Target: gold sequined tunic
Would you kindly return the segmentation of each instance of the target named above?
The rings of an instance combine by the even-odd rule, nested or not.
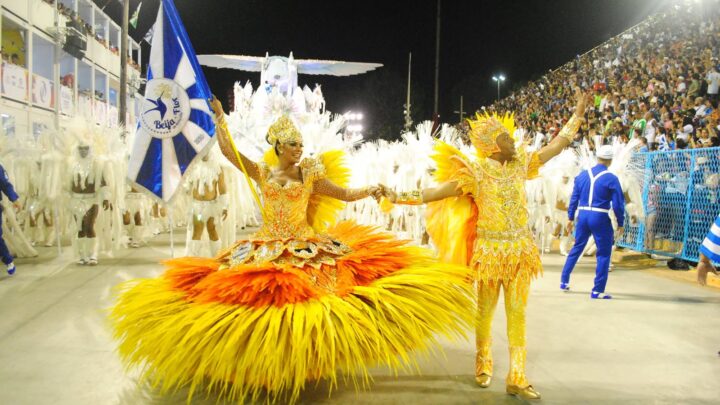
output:
[[[478,209],[476,231],[473,253],[470,263],[476,270],[477,279],[484,282],[508,282],[518,278],[530,279],[542,272],[542,268],[539,253],[528,224],[528,215],[525,185],[527,180],[537,177],[541,163],[537,153],[526,154],[524,148],[520,148],[515,159],[504,164],[488,158],[471,161],[455,155],[467,169],[455,172],[450,178],[458,183],[464,194],[471,196]]]

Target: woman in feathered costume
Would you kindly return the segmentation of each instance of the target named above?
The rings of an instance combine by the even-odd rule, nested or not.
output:
[[[525,186],[527,180],[537,177],[539,168],[571,143],[582,121],[588,96],[578,91],[575,113],[560,133],[550,144],[536,152],[526,153],[524,146],[516,150],[511,135],[514,131],[513,117],[479,116],[469,122],[471,129],[469,135],[480,159],[471,159],[455,148],[443,142],[437,142],[433,158],[438,166],[434,176],[440,185],[436,188],[406,192],[397,194],[384,187],[382,193],[393,202],[404,204],[419,204],[439,201],[428,207],[427,228],[444,261],[473,267],[477,286],[478,324],[476,328],[476,381],[482,388],[490,386],[493,371],[491,353],[491,325],[501,286],[504,290],[510,358],[510,368],[506,382],[506,392],[527,399],[539,399],[540,395],[529,383],[525,374],[525,312],[531,279],[542,271],[539,253],[529,226]]]
[[[295,402],[307,380],[329,379],[331,387],[337,386],[338,374],[363,387],[369,382],[369,366],[385,365],[396,371],[415,364],[410,351],[432,349],[437,344],[434,335],[461,336],[474,317],[465,310],[471,303],[471,288],[461,282],[470,274],[465,266],[447,266],[434,259],[432,252],[405,243],[375,229],[350,222],[333,223],[334,212],[342,207],[342,202],[369,197],[373,188],[347,189],[343,187],[350,175],[342,166],[342,152],[330,152],[300,161],[303,150],[303,138],[287,115],[276,121],[267,132],[272,164],[254,162],[236,151],[226,129],[222,108],[216,100],[212,103],[218,122],[218,141],[225,156],[257,183],[263,198],[263,224],[258,232],[212,258],[187,257],[165,261],[168,270],[159,278],[130,282],[111,314],[122,357],[130,364],[147,364],[145,376],[165,391],[189,385],[189,397],[201,386],[236,400],[257,399],[265,390],[269,401]]]

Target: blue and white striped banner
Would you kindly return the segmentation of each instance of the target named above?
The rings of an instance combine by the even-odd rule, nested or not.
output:
[[[710,229],[699,249],[701,253],[702,253],[712,261],[716,263],[720,263],[720,215],[719,215]]]
[[[179,186],[183,175],[192,161],[205,153],[216,130],[209,104],[211,93],[190,42],[172,0],[162,0],[154,29],[147,76],[148,80],[138,119],[138,125],[128,165],[128,179],[166,202],[171,200]]]

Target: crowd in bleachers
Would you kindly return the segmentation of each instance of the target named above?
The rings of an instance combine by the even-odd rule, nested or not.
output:
[[[572,89],[579,86],[594,93],[594,108],[588,111],[587,120],[575,138],[579,142],[586,138],[593,149],[598,143],[607,144],[616,139],[626,142],[636,137],[645,139],[642,150],[666,150],[720,146],[718,95],[720,84],[720,63],[717,58],[718,46],[720,42],[720,9],[717,0],[703,3],[693,2],[677,5],[652,17],[527,85],[491,106],[490,110],[515,112],[518,124],[527,142],[540,146],[550,141],[572,114],[574,102]]]

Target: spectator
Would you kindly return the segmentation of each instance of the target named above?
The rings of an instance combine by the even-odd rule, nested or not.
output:
[[[685,80],[685,77],[681,75],[682,76],[678,76],[676,87],[675,89],[676,93],[681,94],[685,93],[687,88]]]
[[[677,149],[681,149],[679,142],[682,141],[686,145],[687,145],[691,138],[691,136],[693,132],[693,126],[690,124],[686,124],[676,135],[676,144]]]
[[[711,145],[711,141],[707,128],[700,128],[698,131],[696,145],[697,143],[698,147],[704,148],[712,146]]]
[[[715,101],[718,101],[718,92],[720,88],[720,74],[715,66],[712,66],[706,77],[706,80],[708,85],[707,94],[709,98]]]
[[[695,100],[693,108],[695,112],[693,122],[697,122],[706,116],[708,112],[707,111],[707,107],[705,104],[705,100],[701,97],[696,97]]]
[[[688,88],[687,95],[689,97],[695,97],[699,95],[700,91],[701,84],[700,83],[700,75],[696,73],[694,73],[691,77],[690,84]]]
[[[645,139],[645,144],[648,149],[652,148],[655,142],[655,138],[657,130],[657,122],[652,112],[647,112],[645,115],[646,125],[644,133],[643,139]]]
[[[645,130],[647,122],[644,116],[639,116],[635,121],[634,119],[632,127],[629,134],[629,139],[633,139],[636,137],[645,137]]]

